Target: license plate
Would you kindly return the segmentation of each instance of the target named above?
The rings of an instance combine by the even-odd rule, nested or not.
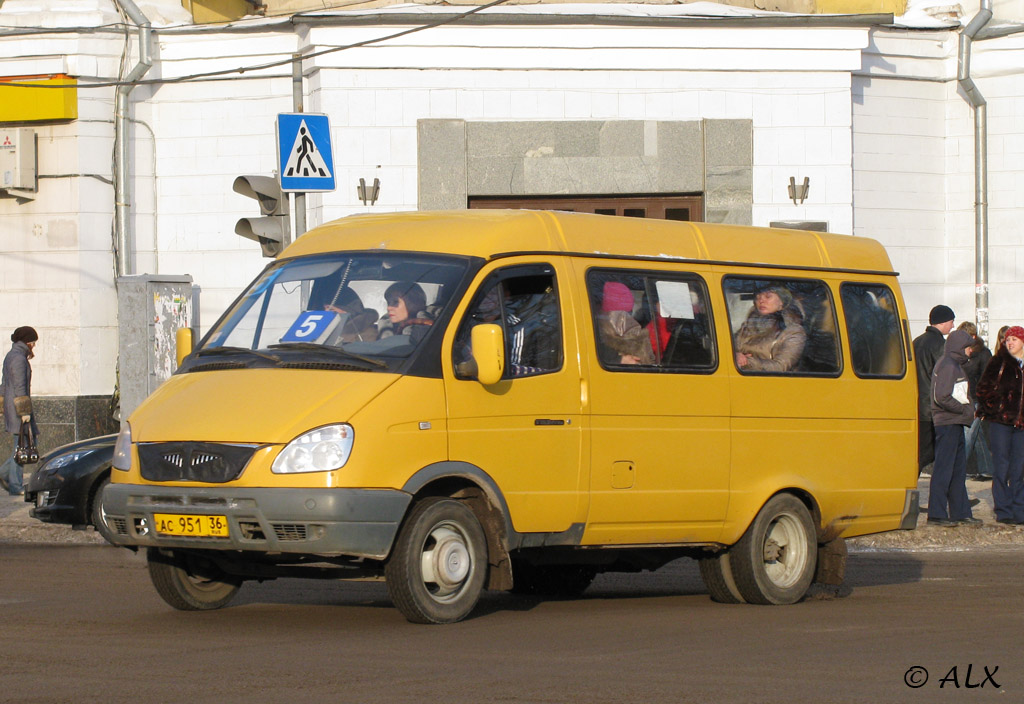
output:
[[[154,514],[155,528],[157,533],[165,535],[196,537],[229,537],[228,523],[225,516],[210,515]]]

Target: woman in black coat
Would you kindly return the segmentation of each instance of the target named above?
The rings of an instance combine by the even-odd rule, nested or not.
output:
[[[1007,331],[1003,345],[998,348],[992,360],[985,370],[977,386],[978,406],[977,415],[989,422],[993,467],[992,495],[997,522],[1011,525],[1024,524],[1024,368],[1024,327],[1014,326]]]
[[[22,422],[30,422],[34,435],[39,436],[33,415],[31,399],[31,367],[29,361],[33,356],[33,349],[38,339],[36,331],[27,325],[16,329],[11,336],[13,345],[3,362],[0,380],[0,395],[6,431],[14,436],[14,447],[17,448],[17,441]],[[0,468],[0,484],[12,495],[20,495],[24,493],[22,467],[15,462],[13,454]]]

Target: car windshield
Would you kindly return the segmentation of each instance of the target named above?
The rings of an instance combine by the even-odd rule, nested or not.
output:
[[[194,363],[230,365],[245,363],[288,365],[300,356],[309,363],[371,369],[388,367],[387,361],[409,357],[443,314],[467,268],[467,259],[410,253],[333,253],[288,260],[267,268],[227,312],[194,355]]]

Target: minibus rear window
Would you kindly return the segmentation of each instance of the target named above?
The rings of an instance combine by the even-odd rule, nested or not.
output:
[[[723,286],[733,339],[734,360],[736,367],[742,374],[779,375],[818,375],[837,376],[841,370],[841,356],[834,305],[829,288],[822,281],[778,278],[750,278],[729,276],[724,279]]]
[[[884,285],[861,283],[843,283],[840,292],[849,338],[851,361],[855,374],[860,377],[893,378],[902,378],[906,370],[906,361],[896,301],[892,291]]]

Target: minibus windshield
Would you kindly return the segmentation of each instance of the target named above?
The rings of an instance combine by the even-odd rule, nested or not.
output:
[[[290,366],[298,358],[324,366],[336,365],[366,369],[387,368],[387,359],[401,359],[411,355],[452,301],[452,297],[469,264],[465,259],[414,253],[349,253],[341,252],[285,260],[266,269],[223,316],[200,349],[194,353],[197,362],[237,362],[242,364]]]

